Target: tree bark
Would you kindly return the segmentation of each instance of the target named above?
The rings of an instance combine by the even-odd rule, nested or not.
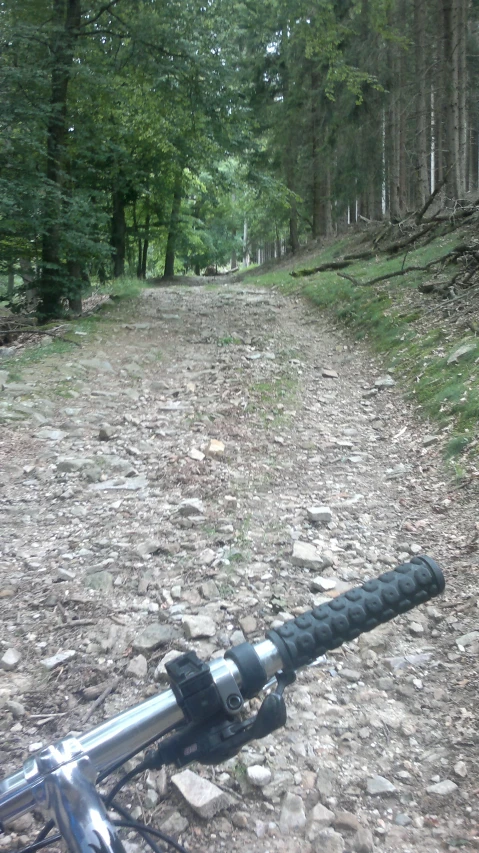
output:
[[[118,278],[124,275],[125,271],[126,243],[126,221],[125,212],[126,204],[124,195],[120,189],[114,189],[112,197],[111,244],[113,251],[113,277]]]
[[[7,298],[9,299],[13,297],[14,291],[14,272],[13,267],[8,268],[7,291]]]
[[[62,213],[62,190],[63,168],[67,135],[67,99],[75,46],[81,21],[81,0],[53,0],[52,9],[54,23],[50,40],[51,72],[50,112],[47,127],[46,174],[46,187],[44,213],[44,228],[42,240],[42,248],[40,290],[41,301],[39,311],[46,316],[54,316],[60,312],[66,279],[62,268],[61,253]]]
[[[183,167],[178,167],[175,177],[172,206],[170,220],[165,257],[164,278],[172,277],[174,274],[174,270],[176,243],[178,234],[179,217],[181,208],[182,197]]]
[[[466,72],[465,47],[467,19],[465,0],[441,0],[442,72],[444,98],[443,105],[444,155],[444,171],[447,176],[447,191],[450,198],[455,199],[463,197],[465,193],[466,125]]]
[[[426,0],[414,0],[415,57],[415,66],[417,89],[416,125],[417,154],[416,207],[422,207],[425,203],[430,194],[428,159],[429,152],[428,143],[427,110],[427,63],[426,36],[426,16],[428,4]]]
[[[459,168],[458,172],[459,188],[459,196],[462,197],[467,192],[467,150],[468,128],[467,95],[468,82],[467,73],[467,47],[466,43],[467,23],[467,0],[457,0],[457,26],[458,30],[457,37],[458,86],[458,122]]]
[[[321,215],[320,160],[319,125],[318,107],[319,105],[319,75],[317,69],[313,68],[310,76],[311,98],[311,151],[312,173],[311,185],[312,189],[312,234],[313,238],[319,237],[321,233]]]

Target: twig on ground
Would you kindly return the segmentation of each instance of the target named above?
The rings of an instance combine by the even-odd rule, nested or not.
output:
[[[88,710],[83,720],[83,725],[90,719],[93,714],[101,705],[111,693],[115,691],[121,680],[120,677],[117,677],[109,683],[101,694],[93,703]]]

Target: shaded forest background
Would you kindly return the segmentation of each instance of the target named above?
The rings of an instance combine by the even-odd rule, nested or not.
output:
[[[421,211],[433,195],[442,208],[452,210],[475,201],[479,181],[478,0],[266,0],[262,3],[242,0],[0,0],[0,285],[9,304],[28,296],[42,317],[59,316],[67,304],[77,312],[90,283],[128,274],[144,278],[254,263],[299,250],[307,241],[343,231],[360,220],[400,222],[412,212]]]

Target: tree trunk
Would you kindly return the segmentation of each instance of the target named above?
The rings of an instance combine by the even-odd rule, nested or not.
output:
[[[139,278],[146,281],[147,269],[147,263],[149,244],[150,216],[149,210],[146,215],[143,242],[141,251],[139,255]]]
[[[143,242],[142,264],[141,265],[141,278],[146,281],[147,269],[147,264],[149,244],[149,239],[145,238]]]
[[[416,128],[417,162],[417,171],[415,201],[416,207],[422,208],[430,193],[428,161],[429,150],[428,145],[427,98],[427,62],[428,56],[426,46],[426,24],[427,0],[414,0],[415,57],[415,69],[417,89]]]
[[[112,197],[112,202],[111,239],[111,245],[113,249],[113,277],[118,278],[124,275],[125,271],[126,243],[126,222],[125,211],[126,205],[124,196],[121,190],[114,189]]]
[[[62,231],[62,183],[63,165],[67,135],[67,98],[73,60],[75,42],[78,36],[81,19],[81,0],[53,0],[52,9],[54,23],[49,47],[52,65],[51,77],[50,111],[47,125],[46,178],[46,190],[44,210],[44,227],[42,241],[40,292],[41,301],[39,310],[42,315],[55,316],[60,312],[62,299],[66,282],[60,255],[60,247]]]
[[[182,196],[182,189],[183,167],[178,167],[175,179],[172,205],[166,251],[165,257],[164,276],[166,278],[174,276],[175,249],[178,232],[179,218],[181,208]]]
[[[319,99],[319,76],[316,68],[312,68],[311,73],[311,143],[312,177],[311,181],[312,193],[312,235],[314,239],[318,238],[321,233],[322,208],[320,170],[321,164],[320,165],[319,121],[318,113]]]
[[[7,291],[7,298],[9,299],[13,297],[14,291],[14,272],[13,267],[8,268]]]
[[[444,94],[443,113],[444,143],[444,169],[447,174],[447,193],[450,198],[455,199],[463,197],[465,190],[466,122],[466,76],[465,55],[466,21],[465,0],[442,0],[441,5],[442,65],[442,76]]]
[[[88,277],[82,269],[80,262],[76,261],[67,261],[67,268],[68,281],[67,290],[67,296],[70,311],[80,316],[82,312],[82,292],[85,282],[88,281]]]
[[[232,270],[237,268],[237,253],[235,248],[232,249],[230,267]],[[233,240],[235,241],[236,239],[236,228],[233,228],[232,235]],[[234,200],[234,195],[233,198]]]
[[[467,192],[467,148],[468,128],[467,95],[468,80],[467,75],[467,52],[466,37],[468,21],[467,16],[468,0],[457,0],[457,51],[458,73],[458,128],[459,166],[458,170],[459,196],[461,197]]]
[[[243,229],[243,266],[248,267],[250,263],[250,257],[248,245],[248,226],[247,221],[245,218]]]

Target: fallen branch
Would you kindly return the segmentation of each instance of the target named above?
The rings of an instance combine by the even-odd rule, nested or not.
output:
[[[372,258],[376,254],[371,250],[366,250],[362,252],[348,254],[344,255],[343,260],[367,260]]]
[[[425,265],[402,266],[400,270],[394,271],[365,281],[361,281],[345,274],[338,273],[339,277],[346,278],[356,285],[365,286],[369,286],[397,277],[404,275],[411,272],[422,271],[427,271],[433,267],[440,264],[448,258],[454,255],[457,255],[457,250],[452,250]]]
[[[379,233],[373,242],[373,247],[377,247],[381,241],[388,237],[392,230],[393,230],[393,226],[389,223],[381,229]]]
[[[87,723],[93,714],[101,705],[111,693],[115,691],[120,682],[120,677],[117,677],[108,684],[100,695],[93,703],[88,710],[83,720],[83,724]]]
[[[312,275],[321,272],[329,271],[346,268],[352,264],[353,260],[342,260],[323,264],[314,268],[307,268],[299,270],[293,270],[290,274],[293,278],[304,277]]]
[[[411,235],[407,238],[403,239],[391,244],[384,249],[389,254],[395,254],[403,248],[405,248],[415,242],[435,228],[437,224],[436,222],[430,222],[420,230]]]
[[[456,220],[461,220],[470,216],[479,211],[479,198],[476,201],[466,207],[455,210],[449,213],[445,213],[444,215],[437,215],[426,221],[434,223],[448,222],[452,224]]]
[[[361,282],[350,275],[343,273],[337,272],[338,277],[348,280],[354,284],[356,286],[360,285],[363,283]]]
[[[423,206],[415,215],[415,221],[417,225],[419,225],[423,217],[445,184],[450,170],[449,170],[441,181],[430,195],[426,201]]]

